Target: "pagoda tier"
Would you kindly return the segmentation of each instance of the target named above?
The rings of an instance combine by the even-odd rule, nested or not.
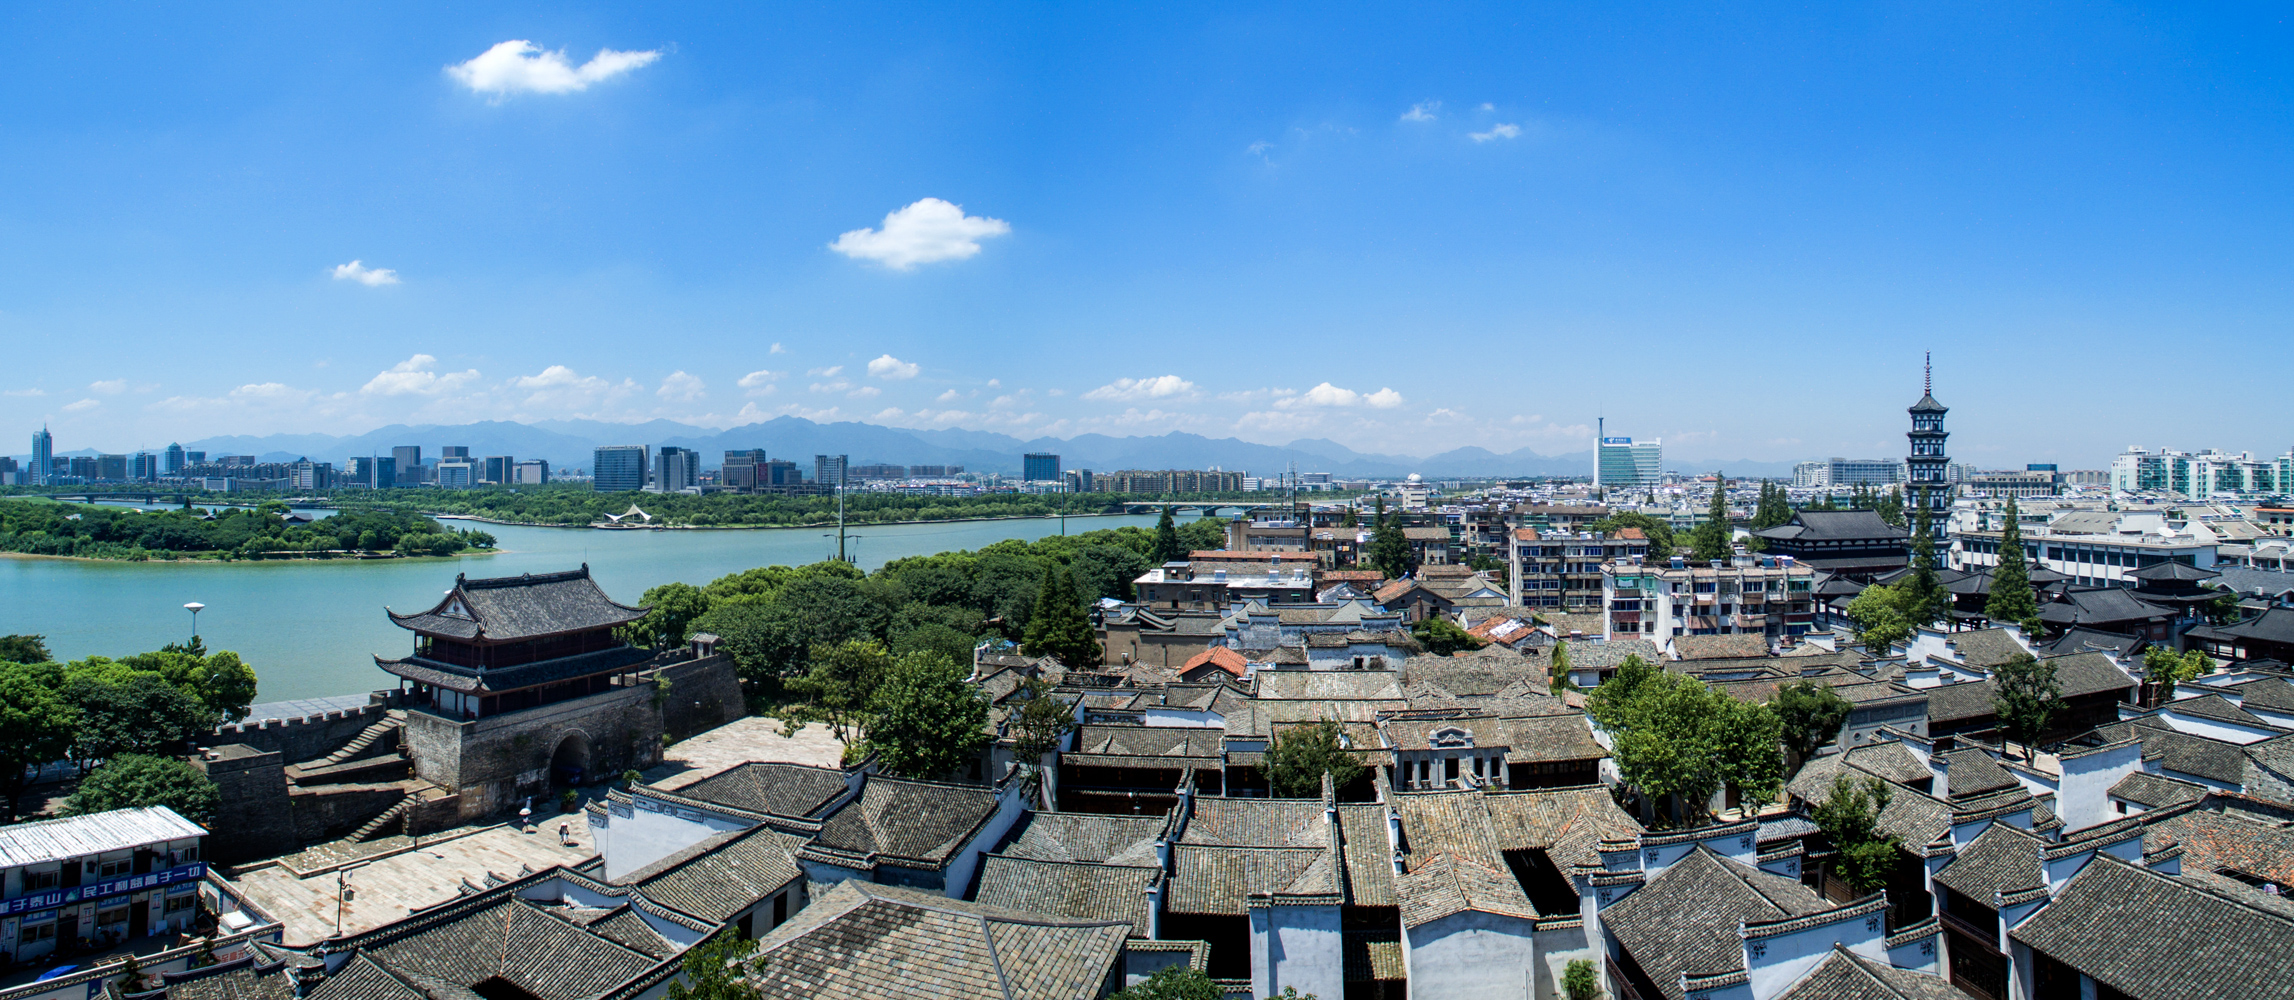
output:
[[[648,609],[615,603],[596,586],[585,564],[577,571],[484,579],[456,578],[455,586],[430,610],[412,614],[388,613],[393,623],[416,633],[413,654],[402,658],[375,657],[378,668],[411,683],[408,700],[462,718],[477,718],[603,692],[614,686],[616,676],[634,672],[653,657],[651,651],[624,643],[614,631],[642,617]]]

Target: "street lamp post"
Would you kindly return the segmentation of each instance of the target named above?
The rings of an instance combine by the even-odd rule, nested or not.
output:
[[[190,602],[182,606],[191,613],[193,620],[193,629],[192,638],[196,641],[198,637],[197,620],[198,613],[206,607],[202,602]]]

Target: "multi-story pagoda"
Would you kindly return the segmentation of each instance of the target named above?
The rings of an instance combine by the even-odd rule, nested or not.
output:
[[[1928,509],[1933,531],[1941,532],[1947,520],[1951,501],[1951,491],[1948,482],[1947,432],[1942,428],[1948,409],[1932,396],[1932,359],[1925,367],[1923,397],[1908,409],[1913,427],[1908,434],[1910,453],[1906,460],[1906,514],[1922,504]]]
[[[584,784],[657,762],[663,737],[702,728],[743,715],[739,687],[729,662],[708,648],[713,636],[689,648],[658,651],[628,644],[615,631],[643,616],[648,609],[615,603],[594,583],[586,564],[576,571],[485,579],[458,578],[435,607],[411,615],[386,611],[393,623],[415,634],[411,656],[375,659],[379,668],[401,679],[395,701],[406,709],[406,738],[417,776],[460,798],[458,813],[466,819],[484,816],[560,786]]]

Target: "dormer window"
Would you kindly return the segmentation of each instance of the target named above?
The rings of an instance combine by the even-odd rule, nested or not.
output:
[[[1452,726],[1434,730],[1429,739],[1429,743],[1436,748],[1457,748],[1470,747],[1474,744],[1471,731]]]

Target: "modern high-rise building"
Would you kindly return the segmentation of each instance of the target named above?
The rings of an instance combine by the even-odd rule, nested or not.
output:
[[[1042,453],[1028,453],[1023,456],[1023,482],[1061,482],[1061,458],[1058,454]]]
[[[464,458],[442,458],[435,468],[435,482],[439,487],[454,489],[467,489],[477,484],[481,471],[479,465]]]
[[[593,459],[593,489],[598,492],[635,492],[643,489],[647,481],[647,471],[650,464],[650,447],[642,445],[604,446],[595,449]]]
[[[673,446],[663,446],[659,451],[655,460],[654,489],[664,493],[676,493],[697,485],[699,478],[699,454],[691,449]]]
[[[509,482],[518,485],[542,485],[550,482],[550,468],[547,460],[530,459],[515,463]]]
[[[1598,484],[1605,488],[1627,488],[1653,486],[1662,482],[1661,439],[1636,439],[1629,437],[1603,437],[1599,439],[1598,470]]]
[[[516,462],[512,455],[486,456],[483,461],[482,482],[489,484],[506,485],[513,482]]]
[[[129,477],[130,461],[126,454],[102,454],[96,457],[96,470],[94,478],[105,481],[116,482],[126,481]]]
[[[759,469],[767,460],[764,449],[742,449],[724,451],[721,475],[721,483],[728,488],[740,490],[754,489],[759,483],[758,475]]]
[[[52,437],[49,431],[44,427],[32,436],[30,468],[28,470],[30,482],[34,485],[42,485],[48,483],[52,470],[53,459],[52,448]]]
[[[186,464],[186,452],[179,443],[172,443],[164,450],[164,460],[162,464],[162,474],[169,476],[177,476],[181,474]]]
[[[800,486],[804,481],[802,470],[792,461],[775,459],[762,463],[757,474],[759,486],[787,487]]]
[[[160,465],[160,456],[146,451],[139,451],[130,458],[128,479],[140,482],[152,482],[158,480]]]
[[[815,454],[815,480],[820,486],[839,490],[846,484],[848,463],[848,455],[829,455]]]
[[[392,447],[391,455],[394,460],[398,484],[410,486],[422,483],[427,479],[423,462],[421,445]]]
[[[1923,504],[1928,508],[1933,523],[1939,532],[1948,517],[1953,492],[1946,449],[1948,434],[1944,429],[1944,419],[1949,410],[1932,396],[1932,363],[1925,370],[1922,398],[1908,409],[1913,427],[1908,433],[1910,453],[1905,462],[1908,498],[1914,502],[1906,507]]]
[[[1793,486],[1803,488],[1817,488],[1859,485],[1871,486],[1895,484],[1904,481],[1905,465],[1899,460],[1867,459],[1850,459],[1834,457],[1821,461],[1796,463]]]
[[[203,451],[185,451],[184,458],[186,467],[205,464],[207,460],[207,453]]]
[[[396,486],[396,460],[389,456],[360,456],[351,458],[347,461],[343,482],[347,485],[378,489],[390,489]]]
[[[440,451],[440,460],[466,460],[470,458],[470,449],[466,446],[441,446]]]

